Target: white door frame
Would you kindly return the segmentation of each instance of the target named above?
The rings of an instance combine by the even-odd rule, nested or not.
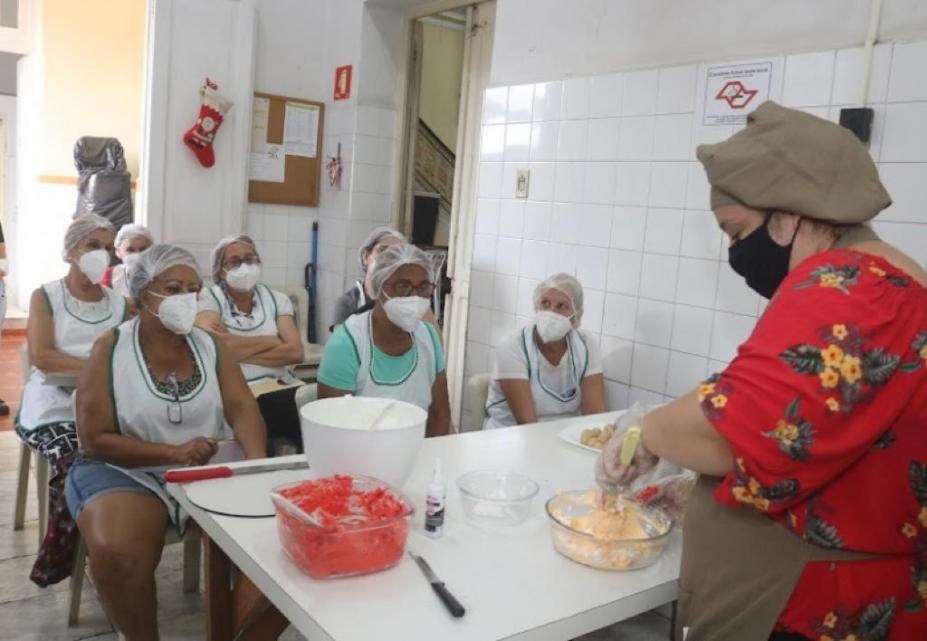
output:
[[[409,154],[415,123],[411,122],[410,87],[418,86],[414,78],[410,78],[413,31],[417,19],[456,8],[468,7],[461,94],[447,273],[453,284],[451,296],[445,307],[444,345],[447,353],[447,381],[451,406],[452,423],[459,427],[462,414],[465,373],[466,332],[468,319],[470,276],[472,258],[479,148],[483,98],[489,80],[497,0],[442,0],[407,10],[405,15],[403,60],[407,62],[402,71],[400,112],[403,116],[399,133],[400,144],[395,192],[398,196],[393,214],[394,225],[402,219],[402,207],[408,207],[408,198],[403,197],[414,161]]]

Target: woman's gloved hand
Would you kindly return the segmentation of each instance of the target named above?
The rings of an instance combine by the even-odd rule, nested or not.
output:
[[[676,523],[682,524],[686,506],[696,481],[696,476],[692,471],[684,470],[683,472],[664,477],[638,491],[634,496],[635,500],[642,504],[661,508],[667,512]]]
[[[646,412],[639,404],[635,404],[632,408],[620,417],[615,426],[615,431],[613,435],[603,448],[596,464],[596,482],[604,489],[612,490],[629,488],[633,482],[651,472],[656,466],[659,459],[645,449],[642,443],[638,443],[631,460],[626,464],[621,464],[621,455],[629,428],[641,425]]]
[[[596,465],[596,481],[602,488],[628,488],[636,481],[647,475],[656,468],[659,458],[647,451],[642,444],[638,445],[630,462],[626,465],[622,464],[620,458],[627,429],[620,432],[616,432],[603,448]]]

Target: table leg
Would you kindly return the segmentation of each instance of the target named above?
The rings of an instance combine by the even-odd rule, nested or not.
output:
[[[263,595],[245,575],[238,571],[236,585],[232,588],[233,565],[224,552],[204,532],[202,536],[205,554],[206,641],[230,641],[234,638],[240,641],[275,641],[290,623]]]
[[[231,562],[223,551],[204,532],[202,536],[205,560],[204,576],[205,580],[206,632],[206,641],[231,641],[233,628],[232,623]]]

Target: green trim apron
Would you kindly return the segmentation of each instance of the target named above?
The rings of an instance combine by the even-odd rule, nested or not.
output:
[[[581,384],[588,367],[589,355],[585,341],[577,330],[573,329],[566,335],[567,349],[559,364],[548,367],[558,372],[563,372],[564,378],[559,387],[542,372],[541,363],[542,356],[534,338],[534,323],[521,329],[519,339],[526,363],[527,373],[536,415],[539,421],[547,421],[572,416],[578,416],[581,412]],[[487,397],[485,429],[490,429],[516,425],[516,420],[505,398],[499,380],[492,379]]]
[[[412,333],[414,356],[411,368],[394,380],[384,380],[377,377],[374,372],[374,362],[377,358],[372,335],[372,310],[361,314],[356,314],[346,319],[344,326],[353,342],[359,364],[355,392],[356,396],[367,396],[400,400],[415,404],[428,412],[432,401],[432,387],[436,377],[437,359],[431,335],[424,322],[420,322]]]
[[[41,285],[54,323],[54,347],[58,351],[80,359],[88,359],[95,340],[105,332],[123,322],[126,312],[126,300],[106,287],[102,287],[104,298],[97,302],[87,302],[76,300],[66,289],[64,278]],[[42,426],[62,422],[74,421],[70,390],[45,384],[45,374],[35,367],[31,367],[30,377],[23,390],[18,423],[24,431],[30,431]]]
[[[201,372],[201,380],[195,388],[176,399],[157,390],[146,365],[139,342],[138,331],[139,327],[137,318],[122,324],[119,328],[111,356],[111,395],[117,429],[122,435],[144,441],[179,445],[199,436],[219,440],[229,439],[232,433],[225,420],[221,393],[218,381],[218,353],[215,342],[208,333],[196,328],[185,338]],[[169,496],[164,487],[163,472],[171,466],[126,469],[110,464],[112,468],[119,470],[151,490],[164,502],[175,525],[181,528],[185,517],[176,502]],[[181,405],[181,423],[173,423],[168,419],[171,405]]]

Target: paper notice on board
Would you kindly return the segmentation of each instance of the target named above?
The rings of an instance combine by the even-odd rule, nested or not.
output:
[[[284,149],[281,145],[275,144],[267,144],[264,150],[259,152],[252,152],[250,155],[250,180],[283,183],[285,176],[285,158]]]
[[[252,111],[251,144],[250,149],[252,153],[258,153],[266,151],[270,103],[269,98],[254,97]]]
[[[301,156],[313,158],[317,156],[317,142],[320,110],[317,106],[291,102],[287,102],[285,106],[284,139],[285,153],[288,155]]]

